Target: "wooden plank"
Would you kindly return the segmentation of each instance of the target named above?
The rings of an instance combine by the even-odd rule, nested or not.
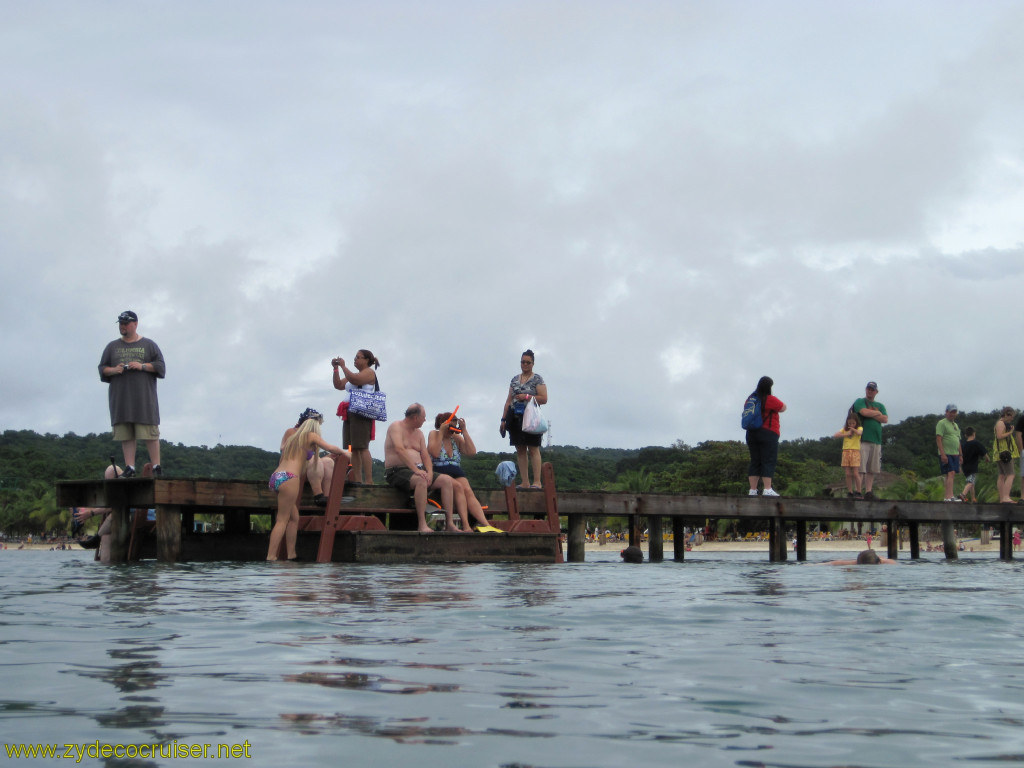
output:
[[[508,521],[514,524],[520,520],[517,489],[512,484],[504,487],[503,492],[505,503],[505,508],[507,512]]]
[[[1009,520],[1024,522],[1024,505],[974,504],[952,504],[941,502],[795,498],[785,498],[786,519],[803,519],[811,521],[863,521],[886,522],[892,519],[925,522],[939,522],[946,520],[957,522],[994,523]],[[686,518],[745,519],[771,518],[777,514],[778,501],[762,497],[732,496],[677,496],[658,494],[642,494],[643,513],[672,517],[679,516]],[[635,494],[588,492],[559,492],[559,513],[593,516],[629,516],[638,513],[641,496]]]
[[[536,534],[484,534],[392,532],[339,533],[334,561],[368,563],[443,563],[466,562],[520,562],[555,563],[558,546],[558,536],[547,532]]]
[[[119,502],[138,508],[150,508],[160,504],[194,507],[197,513],[222,511],[225,507],[265,513],[276,506],[276,498],[263,481],[232,481],[197,479],[133,479],[112,481],[63,481],[57,484],[58,503],[62,506],[108,506],[107,483],[116,483]],[[744,519],[771,518],[777,514],[777,501],[761,497],[733,496],[694,496],[592,492],[560,492],[554,491],[555,510],[558,515],[629,516],[640,514],[687,518]],[[792,520],[885,522],[892,520],[925,522],[1024,523],[1024,505],[975,504],[935,502],[799,498],[785,498],[786,518]],[[346,490],[354,498],[346,507],[346,513],[358,510],[403,509],[407,506],[402,493],[389,487],[374,486]],[[547,493],[537,490],[516,491],[512,516],[552,517]],[[492,510],[507,509],[503,490],[478,493],[481,502]],[[311,501],[304,496],[301,507],[311,506]]]

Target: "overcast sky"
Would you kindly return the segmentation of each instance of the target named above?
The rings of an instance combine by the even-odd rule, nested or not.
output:
[[[382,360],[378,374],[394,417],[419,400],[431,414],[460,405],[481,450],[507,450],[496,430],[521,351],[530,346],[549,389],[553,443],[627,448],[739,438],[742,402],[763,374],[789,409],[782,419],[783,438],[831,435],[868,379],[876,379],[892,420],[939,411],[952,399],[963,411],[1024,404],[1019,323],[1024,255],[1024,3],[992,1],[510,2],[267,1],[65,2],[0,0],[0,259],[3,269],[0,428],[83,434],[109,430],[107,394],[95,367],[123,309],[140,314],[139,332],[162,347],[168,375],[159,385],[163,439],[188,445],[240,444],[276,450],[281,434],[307,405],[328,412],[325,436],[341,441],[329,359],[368,347]]]

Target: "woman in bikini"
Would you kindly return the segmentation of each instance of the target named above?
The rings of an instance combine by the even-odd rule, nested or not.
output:
[[[334,456],[319,456],[310,458],[306,465],[306,479],[314,495],[313,502],[318,506],[325,507],[333,478],[334,462]],[[284,432],[279,449],[283,450],[288,439],[295,434],[304,422],[310,418],[317,418],[322,428],[323,416],[313,408],[308,408],[301,413],[295,426],[288,429]]]
[[[434,473],[449,475],[453,480],[455,510],[460,517],[463,531],[471,531],[468,514],[473,515],[481,531],[493,532],[498,530],[488,521],[461,465],[462,455],[472,457],[478,452],[468,432],[465,420],[455,417],[450,411],[435,416],[435,429],[428,434],[427,450],[431,457]]]
[[[314,411],[285,442],[282,448],[280,463],[270,478],[269,487],[278,494],[278,511],[270,537],[267,561],[277,561],[282,538],[285,542],[287,559],[292,560],[296,559],[296,544],[299,515],[298,502],[305,479],[307,463],[312,460],[314,464],[318,461],[317,447],[341,457],[343,467],[349,460],[348,452],[323,440],[320,433],[321,416]]]

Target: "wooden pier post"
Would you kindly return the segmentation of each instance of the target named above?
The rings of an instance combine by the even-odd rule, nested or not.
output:
[[[911,522],[908,524],[909,532],[910,554],[910,559],[920,559],[919,523],[915,522]]]
[[[894,519],[890,519],[888,526],[887,547],[887,557],[890,559],[898,559],[899,538],[900,532],[899,525]]]
[[[787,543],[785,533],[785,520],[780,517],[772,517],[769,523],[769,560],[772,562],[783,562],[787,560]]]
[[[567,557],[569,562],[585,562],[585,557],[586,532],[585,530],[585,516],[578,514],[570,514],[568,517],[568,530]]]
[[[131,511],[127,501],[127,492],[129,488],[126,484],[134,481],[119,479],[112,479],[103,481],[107,504],[111,510],[111,527],[109,555],[109,563],[123,563],[128,561],[129,547],[131,528]]]
[[[634,514],[629,516],[628,521],[628,546],[641,546],[641,542],[640,517],[639,515]]]
[[[954,560],[958,559],[958,553],[953,521],[942,521],[941,526],[944,552],[947,560]]]
[[[796,559],[800,562],[806,561],[806,551],[807,525],[805,520],[799,520],[796,524],[797,547],[796,552]]]
[[[686,538],[685,529],[685,518],[673,516],[672,519],[673,541],[673,559],[677,562],[683,562],[685,557]]]
[[[649,562],[662,562],[664,559],[664,546],[662,517],[659,515],[648,516],[649,546]]]
[[[1012,523],[1005,521],[999,522],[1000,538],[999,549],[1000,555],[1000,559],[1007,561],[1013,561]]]
[[[157,560],[161,562],[179,562],[181,555],[181,542],[182,520],[181,508],[177,506],[161,505],[156,508],[156,524]]]

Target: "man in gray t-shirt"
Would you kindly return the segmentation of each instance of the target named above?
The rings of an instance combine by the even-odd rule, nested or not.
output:
[[[135,476],[136,439],[145,439],[154,476],[161,476],[159,436],[159,414],[156,379],[165,377],[165,364],[161,351],[155,342],[137,334],[138,317],[132,310],[119,314],[118,323],[121,337],[109,343],[104,350],[99,365],[100,380],[109,384],[108,398],[114,440],[121,441],[126,467],[121,477]]]

